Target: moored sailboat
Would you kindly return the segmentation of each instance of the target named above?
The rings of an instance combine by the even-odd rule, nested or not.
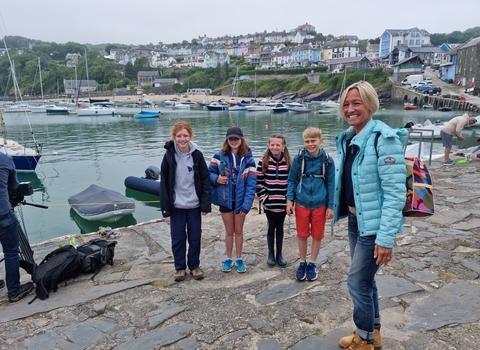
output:
[[[30,123],[28,122],[30,129],[30,134],[33,138],[34,148],[25,147],[16,141],[15,140],[7,139],[6,129],[3,117],[2,111],[0,108],[0,125],[2,137],[0,139],[0,152],[10,155],[14,162],[17,171],[35,171],[36,168],[41,157],[41,146],[35,139]],[[12,78],[15,89],[19,91],[18,85],[12,63],[11,62],[5,39],[4,37],[3,40],[6,50],[7,55],[12,67]],[[25,110],[24,113],[28,121],[28,116]]]
[[[5,126],[1,109],[0,110],[0,122],[2,134],[2,138],[0,138],[0,152],[10,155],[12,157],[17,171],[34,171],[41,157],[40,146],[34,139],[35,149],[26,147],[13,140],[7,139]]]
[[[77,111],[78,116],[92,116],[111,115],[115,115],[116,113],[116,109],[112,107],[107,107],[103,105],[93,104],[91,104],[90,94],[90,90],[88,86],[89,102],[89,106],[85,108],[78,108]],[[85,48],[85,63],[87,79],[88,85],[90,81],[88,73],[88,66],[87,53]]]
[[[143,110],[143,97],[144,91],[139,87],[137,90],[137,95],[140,95],[140,109],[141,109],[139,113],[135,113],[134,115],[134,119],[154,118],[158,118],[160,116],[160,112],[154,111],[147,111]]]

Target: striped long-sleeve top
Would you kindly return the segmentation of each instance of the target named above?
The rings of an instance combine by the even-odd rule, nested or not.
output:
[[[289,172],[286,161],[282,152],[282,156],[280,160],[274,159],[270,153],[268,168],[264,174],[262,170],[263,164],[263,157],[259,160],[257,168],[257,181],[256,192],[259,199],[263,204],[264,210],[276,213],[284,213],[286,210],[287,181]]]

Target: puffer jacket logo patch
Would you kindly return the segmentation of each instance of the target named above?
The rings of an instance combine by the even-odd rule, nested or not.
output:
[[[396,162],[396,159],[391,157],[387,157],[385,160],[385,163],[390,164],[392,164]]]

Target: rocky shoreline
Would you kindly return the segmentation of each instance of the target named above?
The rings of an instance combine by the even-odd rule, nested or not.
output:
[[[30,296],[13,305],[8,303],[5,289],[0,291],[0,349],[163,349],[340,349],[337,339],[353,331],[352,303],[345,283],[349,264],[346,220],[334,224],[332,236],[329,225],[317,263],[320,272],[318,280],[311,282],[297,282],[294,277],[298,262],[298,251],[294,219],[286,221],[285,250],[287,268],[267,267],[266,219],[255,207],[248,215],[245,226],[244,258],[247,269],[247,274],[223,273],[219,269],[224,258],[223,225],[217,209],[204,218],[201,264],[206,278],[199,282],[187,275],[185,282],[173,282],[173,260],[171,255],[168,220],[160,220],[120,229],[114,264],[103,268],[92,283],[87,274],[61,287],[46,300],[37,300],[29,306]],[[392,264],[380,270],[377,281],[381,298],[383,350],[428,350],[473,349],[479,347],[480,317],[480,256],[480,206],[478,202],[480,159],[444,168],[439,160],[433,160],[430,168],[434,174],[436,213],[432,218],[407,219],[403,233],[397,238]],[[61,243],[68,243],[68,236],[33,246],[37,261]],[[76,237],[79,244],[97,236],[97,232]],[[2,263],[0,275],[4,273]]]

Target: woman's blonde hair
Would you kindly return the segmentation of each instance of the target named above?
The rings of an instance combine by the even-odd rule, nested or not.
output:
[[[170,136],[171,136],[171,140],[175,140],[175,137],[178,132],[183,129],[187,130],[190,136],[191,141],[192,140],[194,139],[194,135],[193,130],[191,126],[188,122],[182,121],[178,121],[174,126],[171,131]]]
[[[286,159],[287,167],[287,172],[290,168],[292,159],[288,149],[286,145],[286,140],[284,136],[280,134],[274,134],[269,137],[268,142],[268,146],[270,143],[271,139],[281,139],[284,147],[284,152],[283,150],[285,161]],[[269,158],[270,154],[270,150],[267,148],[266,152],[264,154],[262,162],[262,173],[265,174],[268,169]]]
[[[346,88],[341,97],[339,107],[339,118],[345,118],[344,112],[343,108],[347,94],[353,89],[357,89],[359,92],[362,101],[365,106],[370,112],[370,116],[377,112],[379,108],[379,104],[378,95],[374,87],[369,83],[365,81],[359,81],[352,84]]]

